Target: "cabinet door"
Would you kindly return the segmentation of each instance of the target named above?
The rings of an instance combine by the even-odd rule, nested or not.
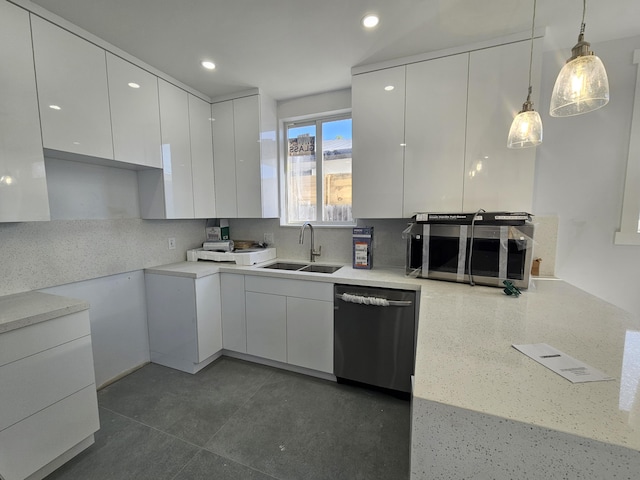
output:
[[[247,352],[247,337],[245,311],[245,279],[244,275],[222,273],[221,276],[221,303],[222,315],[223,347],[228,350],[245,353]]]
[[[197,315],[197,340],[198,362],[202,362],[213,355],[219,352],[222,348],[222,333],[221,316],[220,293],[220,278],[219,274],[215,274],[204,277],[195,280],[196,309]]]
[[[29,19],[29,13],[7,2],[0,2],[0,62],[3,66],[0,72],[0,119],[0,222],[41,221],[50,220],[47,186],[40,128]]]
[[[32,29],[34,53],[44,148],[110,159],[114,158],[113,152],[108,93],[105,51],[98,47],[32,14]]]
[[[213,218],[217,217],[214,186],[214,168],[211,107],[209,103],[189,94],[188,98],[189,106],[191,153],[194,212],[194,218]]]
[[[405,133],[406,140],[404,170],[404,217],[410,217],[417,212],[459,212],[462,208],[467,98],[468,53],[407,65],[406,92],[406,110]]]
[[[463,210],[471,212],[482,208],[488,211],[531,211],[536,148],[508,149],[506,143],[509,130],[513,119],[520,109],[527,93],[530,43],[526,41],[477,51],[470,54],[466,152],[465,156],[464,195]],[[534,108],[539,109],[538,101],[542,39],[537,39],[534,48],[535,53],[532,79]]]
[[[299,366],[333,374],[334,336],[333,313],[333,302],[305,299],[287,296],[287,362]]]
[[[250,292],[246,292],[247,351],[251,355],[283,362],[287,362],[286,317],[286,296]]]
[[[161,125],[164,194],[166,219],[190,218],[194,218],[194,208],[189,123],[188,93],[159,78],[159,90]]]
[[[212,104],[212,116],[214,159],[215,185],[215,194],[217,215],[222,218],[226,217],[235,218],[238,214],[236,196],[237,192],[236,181],[236,156],[235,149],[233,100]]]
[[[234,118],[237,196],[237,218],[262,218],[261,197],[260,135],[259,128],[259,118],[260,114],[259,103],[258,95],[233,100]]]
[[[112,54],[107,51],[107,65],[109,97],[113,135],[114,156],[115,160],[148,167],[162,168],[160,120],[157,77],[130,63]]]
[[[405,66],[392,68],[354,76],[352,82],[353,148],[353,218],[402,218],[403,211],[404,125],[405,90]]]

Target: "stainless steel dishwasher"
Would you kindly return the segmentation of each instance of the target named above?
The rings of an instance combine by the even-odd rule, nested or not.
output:
[[[411,376],[414,372],[416,329],[416,291],[410,291],[336,284],[335,288],[334,313],[334,373],[340,382],[365,384],[407,394],[411,392]]]

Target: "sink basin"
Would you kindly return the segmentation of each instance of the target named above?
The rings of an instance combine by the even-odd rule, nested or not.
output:
[[[305,272],[331,274],[341,268],[341,266],[335,266],[288,262],[277,262],[261,267],[266,269],[285,270]]]
[[[261,268],[271,269],[286,270],[291,270],[296,271],[301,269],[307,266],[307,264],[297,263],[277,262],[272,264],[265,266]]]
[[[340,266],[315,265],[311,264],[299,270],[305,272],[326,273],[330,274],[336,271],[342,267]]]

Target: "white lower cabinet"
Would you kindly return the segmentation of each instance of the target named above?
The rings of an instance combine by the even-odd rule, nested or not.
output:
[[[247,340],[247,353],[260,357],[283,362],[287,361],[286,303],[286,296],[268,294],[246,291],[246,300]]]
[[[223,345],[223,349],[243,353],[247,353],[247,334],[245,310],[245,279],[244,275],[225,273],[221,273],[220,278],[221,288],[220,292],[222,317]]]
[[[334,353],[333,342],[334,329],[333,320],[333,302],[329,301],[287,297],[287,363],[327,373],[333,373],[333,358]]]
[[[98,412],[90,332],[89,311],[85,310],[0,334],[0,404],[2,408],[0,415],[0,475],[6,480],[17,480],[42,478],[93,442],[93,435],[99,428]]]
[[[145,282],[147,293],[147,311],[151,362],[163,365],[190,373],[196,373],[218,357],[222,349],[222,336],[220,298],[220,284],[219,273],[195,279],[179,276],[145,273]]]
[[[247,338],[247,353],[258,356],[326,373],[333,374],[333,283],[293,280],[260,276],[245,276],[245,287]]]

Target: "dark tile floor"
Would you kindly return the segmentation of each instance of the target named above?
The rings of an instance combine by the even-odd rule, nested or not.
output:
[[[408,402],[380,393],[317,379],[243,361],[223,357],[194,376],[153,364],[148,365],[98,392],[101,426],[94,445],[49,476],[47,480],[144,480],[254,479],[305,480],[310,479],[389,480],[409,478],[410,406]]]

